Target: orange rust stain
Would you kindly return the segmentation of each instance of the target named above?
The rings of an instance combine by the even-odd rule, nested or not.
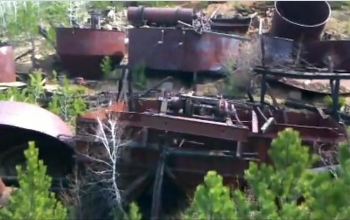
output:
[[[101,108],[95,111],[89,112],[81,116],[81,118],[91,119],[100,118],[105,118],[107,112],[122,112],[127,110],[127,106],[125,102],[120,102],[115,104],[114,104],[110,106],[103,108]]]

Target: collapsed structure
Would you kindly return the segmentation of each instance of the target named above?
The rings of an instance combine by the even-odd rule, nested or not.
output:
[[[97,134],[103,132],[106,138],[119,138],[118,145],[121,157],[116,163],[119,175],[117,181],[123,200],[127,202],[132,201],[151,191],[151,217],[157,219],[166,203],[163,196],[169,182],[173,183],[179,190],[191,195],[208,170],[215,170],[223,176],[226,184],[241,188],[245,187],[244,170],[248,168],[249,162],[270,163],[268,152],[272,139],[276,137],[277,133],[288,127],[298,131],[303,142],[313,153],[334,152],[340,142],[347,140],[347,132],[345,127],[350,117],[339,110],[339,93],[347,93],[341,87],[350,77],[347,50],[348,41],[321,41],[322,31],[331,13],[329,5],[326,1],[318,2],[275,2],[275,11],[270,32],[259,35],[262,58],[260,65],[252,67],[254,74],[260,76],[260,100],[254,100],[251,90],[247,91],[248,100],[236,100],[221,96],[200,96],[194,92],[182,93],[164,89],[159,85],[141,93],[134,92],[131,85],[133,80],[130,73],[141,64],[151,71],[166,71],[189,74],[212,74],[227,76],[224,65],[228,58],[237,57],[240,52],[240,43],[250,41],[247,37],[223,33],[227,31],[234,32],[237,27],[242,31],[242,26],[246,27],[245,32],[251,23],[251,18],[237,20],[220,18],[205,19],[191,9],[168,9],[133,7],[128,8],[128,19],[134,26],[128,33],[129,44],[128,51],[128,65],[123,65],[124,71],[113,104],[88,113],[77,118],[75,135],[58,120],[43,110],[37,110],[22,103],[0,102],[0,110],[4,107],[4,111],[0,111],[0,123],[4,126],[3,137],[9,146],[16,146],[35,139],[36,135],[45,134],[47,138],[64,146],[69,146],[64,161],[72,167],[76,159],[90,164],[89,158],[80,157],[87,153],[100,152],[104,143],[95,138]],[[112,56],[114,65],[119,65],[125,53],[125,34],[120,31],[100,30],[94,25],[92,29],[64,28],[57,28],[57,49],[63,64],[73,76],[82,76],[80,71],[84,72],[84,77],[93,79],[100,78],[99,63],[104,56]],[[306,80],[311,83],[322,83],[328,85],[333,102],[332,109],[325,109],[293,103],[293,107],[305,108],[309,111],[296,111],[276,103],[270,104],[265,101],[269,81],[274,81],[303,89]],[[41,117],[47,115],[45,127],[23,122],[12,110],[30,108],[33,119],[41,111]],[[109,120],[117,120],[123,131],[117,135],[106,129],[101,128],[101,122],[106,124]],[[11,139],[12,128],[29,138],[17,142]],[[312,8],[315,14],[311,17],[298,8]],[[328,165],[320,161],[314,166],[318,168]],[[13,105],[10,112],[6,110],[8,105]],[[72,148],[78,156],[71,156]],[[127,98],[120,97],[127,91]],[[8,117],[7,121],[1,122],[3,117]],[[86,59],[91,66],[85,68],[87,64]]]

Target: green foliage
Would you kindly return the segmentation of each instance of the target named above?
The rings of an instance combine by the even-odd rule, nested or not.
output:
[[[348,1],[329,1],[329,3],[331,7],[332,10],[337,10],[348,9],[350,6],[350,2]]]
[[[60,86],[53,96],[47,108],[52,112],[58,115],[66,121],[70,122],[74,124],[74,120],[76,116],[85,112],[87,109],[85,101],[82,97],[86,92],[84,87],[78,86],[72,86],[67,78],[63,76],[63,86]]]
[[[146,65],[145,63],[141,63],[135,67],[132,72],[133,79],[135,83],[142,87],[146,87],[147,80],[145,74]]]
[[[125,214],[124,219],[127,220],[141,220],[142,217],[141,216],[138,206],[137,207],[136,203],[132,203],[130,204],[130,208],[129,212]]]
[[[333,103],[333,100],[331,96],[325,96],[323,100],[325,104],[329,107],[332,107]],[[342,96],[341,97],[340,95],[338,104],[339,108],[341,108],[346,105],[346,98]]]
[[[339,170],[337,178],[332,178],[329,173],[314,173],[309,170],[317,158],[315,155],[310,156],[308,148],[302,145],[298,132],[291,129],[287,129],[279,133],[277,138],[273,142],[269,154],[273,162],[274,166],[264,164],[260,166],[252,162],[249,168],[245,173],[245,177],[252,193],[246,194],[238,190],[233,191],[231,199],[228,195],[228,187],[223,186],[222,178],[212,171],[207,174],[204,184],[197,187],[193,203],[191,207],[186,213],[186,219],[316,219],[348,219],[350,216],[350,201],[348,198],[350,191],[350,152],[347,144],[340,145],[340,155],[339,160],[341,167]],[[305,200],[302,204],[298,204],[297,200],[303,196]]]
[[[44,86],[45,80],[43,77],[42,73],[38,71],[34,71],[33,73],[29,75],[30,79],[28,87],[25,89],[26,93],[26,96],[30,98],[31,102],[32,103],[36,104],[39,103],[40,99],[42,99],[45,95]]]
[[[185,220],[200,219],[233,219],[237,216],[236,211],[234,205],[231,201],[229,188],[223,185],[223,178],[214,171],[209,171],[204,180],[204,184],[198,186],[195,194],[193,204],[187,211],[185,215]]]
[[[1,219],[15,220],[16,219],[31,219],[35,220],[50,219],[67,219],[67,210],[55,197],[54,193],[50,192],[51,182],[52,184],[52,178],[46,175],[47,170],[42,160],[38,160],[39,150],[35,146],[34,142],[29,142],[29,149],[25,150],[24,154],[27,160],[25,168],[18,166],[16,168],[18,175],[20,188],[14,192],[10,198],[8,206],[6,209],[0,209],[0,215]]]
[[[109,7],[116,7],[116,9],[122,8],[123,5],[121,4],[124,2],[112,1],[89,1],[88,6],[89,7],[93,9],[102,11],[107,9]]]
[[[144,1],[145,2],[140,1],[142,2],[137,2],[141,5],[143,5],[151,7],[171,7],[175,6],[175,2],[169,1],[146,1],[148,2]]]
[[[27,87],[23,89],[19,89],[18,87],[12,87],[7,89],[1,93],[0,94],[0,100],[4,101],[5,100],[18,101],[30,103],[34,104],[38,104],[40,100],[44,97],[44,87],[43,85],[44,81],[41,72],[36,71],[29,75],[30,79],[29,83]]]
[[[7,29],[5,34],[11,38],[17,38],[22,36],[22,38],[24,34],[26,37],[31,36],[37,35],[38,30],[37,26],[39,22],[38,18],[40,13],[39,10],[38,4],[34,2],[28,1],[25,6],[19,7],[17,7],[16,13],[8,14],[7,17]]]
[[[102,60],[100,66],[105,78],[108,79],[117,78],[121,76],[118,76],[116,71],[114,71],[113,66],[112,60],[109,56],[105,56]]]
[[[7,38],[13,40],[21,40],[38,36],[38,25],[44,24],[45,25],[49,25],[55,23],[64,24],[64,25],[68,24],[67,10],[69,6],[69,2],[63,2],[53,1],[47,2],[29,1],[25,1],[27,2],[14,3],[13,10],[8,10],[2,15],[2,19],[5,27],[4,33]],[[49,37],[54,40],[54,36]]]
[[[49,100],[48,106],[48,110],[60,116],[64,120],[73,124],[75,121],[75,117],[86,112],[87,108],[85,101],[83,97],[86,92],[85,87],[72,85],[71,84],[68,79],[64,77],[63,82],[63,86],[58,87],[57,91],[55,91],[51,98],[52,99],[48,99],[45,94],[44,82],[45,80],[43,77],[41,72],[36,71],[29,75],[30,79],[29,83],[27,87],[23,89],[19,89],[18,87],[12,87],[1,92],[0,95],[0,101],[10,100],[13,101],[17,101],[40,105],[41,107],[43,104],[43,100]],[[56,79],[54,77],[54,82],[57,83]]]

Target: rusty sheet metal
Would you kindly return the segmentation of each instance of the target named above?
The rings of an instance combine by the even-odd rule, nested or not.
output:
[[[174,26],[178,24],[178,20],[192,25],[192,21],[195,16],[195,12],[194,9],[188,8],[164,8],[148,7],[140,6],[138,7],[129,7],[127,11],[127,17],[128,21],[134,25],[142,25],[149,24],[165,25]]]
[[[164,131],[174,132],[186,134],[195,135],[214,138],[220,138],[225,140],[229,140],[246,141],[247,138],[250,131],[249,131],[248,127],[241,125],[236,125],[232,126],[225,123],[209,121],[201,120],[198,119],[181,117],[165,115],[142,113],[122,112],[119,119],[121,121],[126,121],[128,126],[135,127],[147,127],[153,129]],[[83,116],[77,118],[77,124],[84,124],[85,122],[94,121]]]
[[[350,40],[341,40],[335,41],[331,41],[327,41],[311,42],[303,44],[302,53],[303,58],[308,62],[308,64],[312,65],[319,68],[327,68],[328,66],[325,61],[328,56],[331,58],[334,65],[334,70],[342,70],[350,72]]]
[[[105,56],[109,56],[112,60],[112,64],[119,64],[125,55],[125,33],[120,31],[111,30],[66,28],[57,28],[56,30],[57,52],[63,65],[68,71],[72,77],[81,77],[93,80],[100,79],[104,76],[100,66],[102,60]]]
[[[327,22],[331,15],[331,9],[329,4],[325,1],[275,1],[275,12],[272,21],[271,27],[269,33],[273,36],[281,37],[296,40],[303,40],[308,41],[319,40],[322,32]]]
[[[330,95],[331,91],[330,87],[329,80],[310,80],[294,79],[282,78],[277,80],[280,83],[305,91],[307,91],[319,94],[326,94]],[[339,94],[342,95],[346,95],[350,94],[350,80],[340,80],[340,87]],[[276,79],[272,79],[272,80],[276,80]]]
[[[11,82],[15,82],[16,80],[16,76],[15,65],[13,48],[10,46],[0,46],[0,82],[7,82],[5,83]]]
[[[209,71],[221,74],[228,60],[233,58],[239,51],[239,46],[243,38],[229,36],[224,34],[208,33],[199,34],[192,30],[149,28],[135,28],[129,30],[129,64],[132,69],[143,63],[150,69],[159,70],[165,70],[191,72]]]
[[[326,62],[326,58],[329,56],[333,62],[334,66],[334,70],[350,72],[350,41],[344,40],[338,41],[328,41],[306,42],[302,44],[301,56],[307,66],[322,68],[329,68]],[[263,36],[265,43],[266,41],[265,47],[267,64],[273,64],[278,63],[278,58],[286,64],[290,63],[294,60],[292,56],[293,50],[293,42],[287,39],[278,39],[266,36]],[[328,80],[305,80],[281,78],[282,79],[278,79],[279,82],[302,90],[323,94],[331,94],[329,82]],[[350,80],[340,80],[340,94],[350,94]],[[270,59],[272,55],[274,59]],[[291,61],[286,63],[287,60]]]
[[[159,164],[159,159],[162,158],[161,149],[166,149],[166,154],[169,159],[166,163],[166,175],[184,191],[191,194],[195,191],[195,187],[200,183],[208,170],[217,170],[223,177],[226,184],[232,186],[238,182],[240,186],[244,185],[243,175],[245,170],[249,167],[249,162],[267,163],[271,162],[268,153],[272,139],[276,137],[278,132],[288,127],[292,127],[299,132],[303,143],[308,145],[311,153],[315,148],[314,147],[318,142],[323,146],[333,146],[344,140],[346,129],[331,118],[323,119],[320,114],[278,110],[271,112],[267,109],[263,110],[266,117],[274,117],[275,122],[265,134],[255,134],[251,132],[252,115],[250,110],[237,108],[236,112],[240,120],[245,126],[238,127],[206,120],[200,120],[192,118],[176,117],[164,114],[148,113],[123,112],[118,120],[128,122],[124,125],[133,127],[133,132],[128,133],[129,142],[125,144],[121,151],[121,156],[117,166],[121,174],[118,178],[122,190],[128,191],[138,178],[142,176]],[[159,101],[152,99],[146,100],[142,99],[139,107],[144,110],[146,109],[152,112],[159,110]],[[89,142],[86,135],[95,130],[85,132],[81,139],[76,142],[82,152],[93,144],[93,149],[99,148],[98,143]],[[80,117],[76,127],[84,126],[86,122],[91,126],[95,121],[92,114],[87,114],[88,118]],[[160,140],[164,135],[164,131],[168,131],[167,141],[163,148],[159,148]],[[258,122],[259,128],[264,124],[265,120],[259,117]],[[120,110],[120,104],[114,104],[110,109]],[[130,193],[136,195],[140,191],[136,190]],[[146,192],[145,188],[141,188],[142,193]],[[136,142],[137,146],[131,144]],[[248,126],[248,129],[241,129]]]
[[[211,30],[219,32],[230,33],[235,33],[246,34],[249,28],[252,18],[248,17],[246,18],[215,18],[210,20],[210,22]]]
[[[5,131],[6,127],[2,126],[9,126],[9,128],[16,128],[23,131],[33,131],[51,137],[60,141],[59,137],[60,135],[72,137],[73,134],[69,126],[56,115],[36,105],[21,102],[9,101],[0,101],[0,125],[2,130]],[[0,139],[5,137],[4,136],[0,136]],[[13,137],[17,137],[15,133]]]
[[[293,63],[294,42],[292,40],[283,38],[267,36],[268,35],[260,35],[262,42],[263,40],[265,56],[264,57],[264,61],[266,65],[273,65],[271,66],[282,65],[280,66],[287,65]]]

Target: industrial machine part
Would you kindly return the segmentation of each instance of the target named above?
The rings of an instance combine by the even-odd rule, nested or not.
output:
[[[326,24],[331,15],[331,9],[329,3],[326,1],[275,1],[275,12],[272,21],[271,27],[269,33],[273,36],[281,37],[299,41],[311,41],[320,40],[321,35],[324,28]]]
[[[233,17],[235,18],[214,18],[210,20],[210,26],[212,31],[215,31],[223,33],[238,33],[243,35],[247,33],[248,30],[251,23],[252,19],[251,17],[246,17],[242,18],[238,17]]]
[[[99,13],[91,12],[90,15],[90,28],[56,28],[57,53],[64,68],[66,68],[71,77],[82,77],[89,80],[96,80],[104,78],[104,73],[101,67],[102,61],[105,57],[109,57],[111,62],[109,64],[112,69],[121,62],[125,54],[125,33],[117,30],[105,30],[101,29]]]
[[[11,46],[5,45],[0,45],[0,83],[3,82],[15,82],[16,80],[16,76],[15,65],[13,48]]]
[[[73,171],[74,161],[74,151],[72,143],[67,141],[69,139],[62,139],[61,136],[72,138],[73,134],[69,126],[56,115],[36,105],[21,102],[7,101],[0,101],[0,130],[1,134],[0,141],[3,145],[0,149],[0,173],[3,180],[7,183],[18,185],[16,182],[16,172],[15,167],[18,165],[24,165],[25,161],[23,152],[28,146],[28,141],[35,141],[37,149],[39,147],[39,158],[43,160],[48,169],[48,174],[53,177],[54,182],[65,177]]]
[[[132,69],[144,64],[146,68],[157,70],[163,70],[185,72],[208,72],[221,75],[225,75],[225,66],[229,59],[234,59],[238,54],[240,42],[249,39],[242,37],[210,32],[203,32],[201,35],[192,29],[154,28],[134,28],[129,30],[129,65]]]
[[[57,52],[63,65],[68,71],[71,77],[82,77],[86,79],[95,80],[103,78],[103,73],[101,69],[101,63],[104,57],[110,57],[113,65],[119,64],[123,58],[125,53],[125,33],[120,31],[113,30],[91,29],[65,28],[57,28],[56,30]]]
[[[128,7],[127,14],[127,18],[130,23],[136,26],[149,25],[154,24],[162,26],[174,26],[178,25],[178,21],[184,22],[188,24],[192,24],[192,20],[196,18],[196,14],[194,9],[188,8],[164,8],[148,7],[141,6],[137,7]]]
[[[330,40],[328,41],[324,41],[312,42],[303,44],[302,50],[301,52],[303,57],[309,64],[319,68],[328,68],[327,58],[331,59],[335,71],[344,71],[350,72],[350,63],[349,65],[350,57],[350,51],[349,53],[350,45],[350,40]]]
[[[159,216],[160,210],[166,206],[164,199],[168,185],[164,181],[168,178],[182,190],[192,196],[197,185],[201,183],[205,174],[210,170],[215,170],[223,176],[225,183],[237,187],[244,187],[244,170],[248,168],[250,160],[259,163],[269,163],[270,160],[267,153],[271,142],[278,132],[288,128],[292,128],[298,131],[305,145],[318,149],[321,145],[323,150],[334,150],[336,143],[345,140],[346,129],[330,117],[325,119],[318,113],[295,112],[282,109],[262,109],[253,103],[249,106],[219,97],[203,97],[192,94],[183,94],[172,96],[166,93],[161,97],[154,99],[138,99],[135,112],[129,112],[123,108],[121,103],[87,114],[77,118],[76,143],[77,151],[83,154],[89,149],[93,153],[92,149],[101,149],[101,144],[94,136],[100,129],[96,119],[97,116],[102,122],[107,119],[107,115],[117,117],[118,122],[125,125],[125,134],[119,136],[122,144],[119,146],[121,157],[118,161],[118,186],[123,192],[124,201],[132,201],[150,190],[152,191],[152,200],[147,203],[152,216],[155,220]],[[147,187],[153,182],[152,188]]]

